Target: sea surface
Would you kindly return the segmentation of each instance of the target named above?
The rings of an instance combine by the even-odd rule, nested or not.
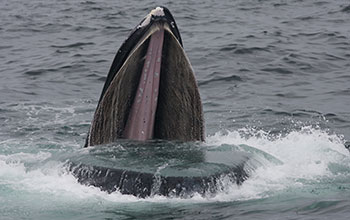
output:
[[[321,0],[260,0],[140,1],[102,0],[98,1],[74,0],[0,0],[0,220],[25,219],[73,219],[318,219],[350,219],[350,156],[349,152],[350,126],[350,0],[325,1]],[[82,185],[66,170],[65,161],[69,156],[90,151],[82,148],[108,71],[116,52],[129,33],[149,11],[159,5],[167,6],[174,16],[182,36],[185,50],[192,64],[198,83],[204,108],[206,131],[206,141],[203,146],[219,147],[226,146],[247,146],[270,156],[251,172],[249,179],[239,186],[225,179],[221,179],[221,190],[210,196],[194,195],[188,198],[153,196],[143,199],[115,192],[108,195],[97,188]]]

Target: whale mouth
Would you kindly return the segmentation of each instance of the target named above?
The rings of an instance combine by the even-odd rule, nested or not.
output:
[[[122,138],[142,141],[150,139],[159,139],[189,141],[204,140],[204,132],[202,107],[198,88],[191,65],[183,49],[181,38],[174,19],[168,10],[163,7],[158,7],[149,13],[132,32],[119,50],[113,62],[102,92],[90,129],[86,144],[88,146],[110,143]]]

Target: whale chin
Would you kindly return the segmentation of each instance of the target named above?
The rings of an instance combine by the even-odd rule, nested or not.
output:
[[[86,146],[90,146],[110,143],[122,138],[142,141],[150,139],[179,140],[184,141],[204,141],[203,111],[200,96],[192,67],[183,49],[180,35],[175,22],[169,11],[165,8],[158,7],[149,14],[133,31],[118,51],[112,65],[105,84],[87,137]]]

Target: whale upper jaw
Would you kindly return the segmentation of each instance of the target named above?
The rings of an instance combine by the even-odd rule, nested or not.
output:
[[[168,9],[164,7],[157,7],[150,12],[147,16],[143,18],[139,24],[132,30],[128,37],[124,42],[117,52],[112,64],[102,91],[99,102],[100,102],[103,96],[110,84],[113,79],[131,52],[135,47],[135,42],[139,42],[144,35],[153,27],[161,22],[167,24],[169,28],[168,30],[172,33],[182,47],[182,40],[178,29],[175,21],[172,15]]]
[[[204,141],[203,115],[201,102],[198,88],[191,65],[183,49],[181,37],[174,19],[166,7],[157,7],[148,14],[131,33],[118,51],[108,74],[90,129],[87,139],[86,146],[90,146],[110,143],[122,138],[144,141],[150,139],[159,139],[189,141]]]

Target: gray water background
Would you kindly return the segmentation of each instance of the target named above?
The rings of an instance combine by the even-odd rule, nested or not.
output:
[[[150,10],[159,5],[167,6],[174,16],[182,36],[185,50],[193,66],[199,86],[205,114],[206,134],[210,142],[216,142],[215,134],[227,139],[232,132],[245,130],[242,135],[249,138],[266,131],[269,140],[301,131],[308,126],[331,138],[334,134],[343,145],[350,139],[350,2],[346,0],[329,1],[313,0],[179,1],[85,1],[81,0],[65,1],[18,1],[0,1],[0,153],[5,162],[17,155],[27,154],[39,156],[48,152],[53,156],[63,151],[79,150],[82,146],[109,68],[116,52],[131,30]],[[349,214],[349,177],[345,168],[345,177],[327,187],[320,194],[314,187],[295,194],[288,192],[284,194],[266,198],[241,201],[209,201],[199,204],[191,200],[178,202],[158,201],[146,202],[138,200],[134,203],[118,201],[116,205],[108,200],[92,198],[92,202],[68,201],[53,193],[53,198],[13,187],[5,175],[1,176],[0,200],[3,205],[0,211],[6,219],[109,219],[148,218],[229,219],[235,217],[250,219],[297,218],[311,219],[329,216],[345,220]],[[24,156],[18,163],[31,167]],[[33,202],[42,200],[45,204]]]

